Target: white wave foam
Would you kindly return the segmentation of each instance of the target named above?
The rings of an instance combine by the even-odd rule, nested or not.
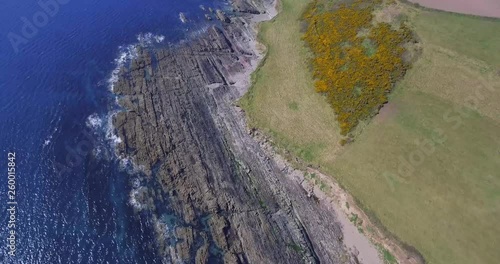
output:
[[[104,126],[105,132],[106,130],[105,137],[109,143],[112,149],[116,150],[118,144],[122,143],[122,139],[117,135],[115,133],[113,122],[113,117],[120,111],[114,111],[109,114],[106,124]],[[128,156],[122,155],[116,151],[114,153],[115,158],[119,161],[119,167],[121,171],[126,171],[130,174],[134,174],[145,171],[145,167],[142,165],[136,165]]]
[[[103,154],[102,148],[98,146],[99,147],[96,147],[93,151],[93,153],[95,157],[101,157],[102,152]]]
[[[101,118],[95,113],[91,115],[90,115],[87,119],[86,123],[87,127],[94,129],[98,129],[98,128],[102,127],[103,122]]]
[[[156,238],[158,242],[170,241],[175,238],[175,241],[179,241],[178,240],[173,232],[173,226],[172,228],[162,219],[158,219],[157,215],[153,214],[152,219],[153,224],[156,234]],[[168,248],[170,259],[165,259],[166,264],[167,263],[184,263],[180,255],[176,249],[174,245],[168,245]]]
[[[118,157],[119,159],[119,166],[120,170],[126,171],[128,168],[133,167],[132,164],[132,163],[128,157]]]
[[[108,118],[106,126],[106,138],[111,144],[113,148],[117,146],[115,145],[122,143],[122,139],[114,133],[114,128],[112,123],[113,121],[113,119],[117,112],[113,112],[108,115]]]
[[[112,134],[107,138],[115,144],[119,144],[122,143],[122,139],[116,135],[114,134]]]
[[[132,187],[135,188],[139,188],[141,185],[141,180],[138,178],[136,178],[132,180]]]
[[[110,91],[113,92],[114,90],[114,84],[118,81],[119,77],[119,74],[121,70],[126,64],[128,62],[132,60],[137,57],[137,45],[129,45],[127,46],[120,46],[119,49],[120,52],[119,55],[115,60],[115,67],[111,73],[111,75],[109,79],[108,78],[108,83]]]
[[[132,205],[134,209],[141,210],[145,209],[146,208],[146,204],[143,203],[139,200],[144,199],[145,192],[148,190],[144,187],[139,187],[139,188],[132,190],[129,195],[129,201],[130,205]]]
[[[141,34],[137,35],[137,40],[139,41],[139,45],[144,46],[148,46],[156,43],[157,44],[161,43],[166,38],[162,35],[156,35],[152,33],[144,33],[146,34]]]
[[[114,61],[115,67],[112,71],[110,76],[107,81],[108,87],[111,92],[114,92],[114,85],[119,80],[122,69],[124,67],[133,60],[138,57],[138,47],[150,47],[153,45],[161,43],[165,40],[165,36],[161,35],[156,35],[152,33],[146,33],[137,35],[137,43],[124,46],[119,46],[119,55]],[[110,144],[112,148],[116,150],[116,146],[122,142],[122,140],[119,136],[115,134],[115,130],[113,124],[113,118],[120,110],[111,110],[108,115],[106,123],[96,115],[91,115],[87,121],[87,125],[94,128],[103,128],[105,131],[105,138]],[[120,155],[115,151],[115,156],[120,162],[120,167],[132,173],[144,171],[144,166],[137,166],[127,157]],[[117,106],[119,105],[118,96],[115,96],[115,102]]]
[[[58,128],[57,127],[53,129],[55,130],[48,136],[46,140],[44,140],[43,147],[45,147],[49,145],[50,144],[54,134],[58,131]]]
[[[137,35],[137,39],[138,43],[124,46],[119,46],[119,53],[118,57],[114,60],[115,66],[108,80],[108,85],[111,92],[113,92],[114,84],[119,80],[119,74],[121,70],[126,64],[132,60],[137,57],[137,49],[140,45],[140,47],[146,47],[150,46],[154,44],[158,44],[163,42],[166,36],[160,35],[156,35],[152,33],[141,34]]]

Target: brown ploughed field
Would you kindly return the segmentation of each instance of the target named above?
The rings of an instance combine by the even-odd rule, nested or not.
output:
[[[500,0],[408,0],[413,3],[417,3],[425,7],[447,11],[466,14],[489,17],[495,17],[500,18]]]

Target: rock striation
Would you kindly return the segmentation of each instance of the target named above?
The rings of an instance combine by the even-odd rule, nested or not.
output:
[[[342,232],[334,213],[318,200],[311,198],[298,181],[286,176],[286,172],[275,163],[252,136],[245,123],[244,113],[233,104],[248,88],[248,76],[261,58],[255,48],[256,36],[251,14],[246,17],[232,18],[230,23],[212,27],[191,41],[172,48],[156,49],[139,49],[137,58],[127,67],[122,69],[114,90],[124,111],[117,113],[113,119],[114,128],[121,141],[117,146],[118,156],[130,158],[143,171],[145,180],[159,189],[142,189],[140,200],[148,206],[158,224],[158,252],[167,263],[357,263],[355,256],[348,251],[342,242]],[[250,3],[238,0],[235,6],[244,13],[264,13],[273,3],[266,2]],[[167,205],[175,216],[175,220],[162,222],[155,212],[157,200]]]

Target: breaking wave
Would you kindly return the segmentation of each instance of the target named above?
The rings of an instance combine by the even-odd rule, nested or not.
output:
[[[118,81],[120,70],[124,67],[130,62],[137,57],[137,47],[150,47],[156,44],[159,44],[163,42],[166,36],[160,35],[156,35],[152,33],[146,33],[137,35],[137,43],[118,47],[119,51],[118,57],[114,60],[115,66],[111,73],[111,75],[108,80],[108,86],[111,92],[115,91],[114,90],[114,84]]]
[[[94,113],[87,118],[86,123],[87,127],[94,129],[98,129],[98,128],[102,127],[103,122],[101,118],[97,115],[99,114]]]

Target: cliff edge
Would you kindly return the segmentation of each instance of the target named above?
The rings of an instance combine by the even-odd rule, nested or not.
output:
[[[157,219],[158,250],[167,263],[357,263],[356,257],[343,244],[342,231],[334,213],[323,203],[306,192],[299,181],[292,178],[265,152],[246,127],[244,114],[233,103],[244,94],[249,85],[249,76],[263,56],[256,49],[255,19],[263,16],[270,17],[266,11],[274,8],[273,2],[234,1],[234,8],[243,15],[217,26],[213,26],[193,40],[175,47],[157,50],[149,49],[138,49],[138,55],[127,68],[123,68],[113,89],[124,109],[112,118],[115,131],[122,141],[117,146],[118,156],[130,158],[143,172],[145,181],[158,188],[146,188],[135,198],[141,200],[155,216],[156,201],[165,202],[177,217],[168,224]]]

